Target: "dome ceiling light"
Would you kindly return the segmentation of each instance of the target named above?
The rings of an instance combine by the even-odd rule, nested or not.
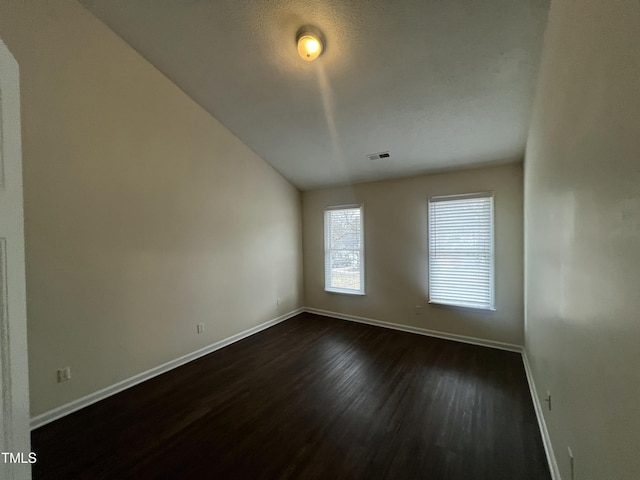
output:
[[[303,27],[299,32],[297,36],[297,47],[298,53],[303,60],[308,61],[312,61],[318,58],[322,54],[324,47],[323,42],[320,35],[312,30]]]

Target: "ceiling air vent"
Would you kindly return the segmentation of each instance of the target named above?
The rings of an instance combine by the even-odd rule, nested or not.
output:
[[[370,160],[376,160],[384,158],[389,158],[390,156],[389,152],[380,152],[378,153],[365,155]]]

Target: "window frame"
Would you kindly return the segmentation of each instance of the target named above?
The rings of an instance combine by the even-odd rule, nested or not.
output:
[[[428,300],[429,304],[441,306],[487,311],[496,311],[496,293],[495,270],[496,257],[495,252],[495,196],[493,191],[481,192],[428,197],[428,213],[427,217],[428,229],[427,249],[428,255]],[[431,242],[432,237],[435,233],[435,226],[432,219],[432,204],[435,203],[458,200],[470,200],[476,198],[490,198],[490,227],[490,247],[489,251],[490,255],[489,283],[490,297],[490,301],[488,306],[475,305],[461,302],[460,300],[445,300],[432,298],[432,256]]]
[[[323,214],[324,244],[324,290],[329,293],[361,296],[365,296],[365,249],[364,226],[364,204],[348,204],[346,205],[337,205],[325,207]],[[359,252],[360,260],[360,290],[346,288],[330,287],[330,278],[328,274],[331,270],[329,263],[331,259],[331,252],[338,249],[330,248],[328,223],[329,213],[338,210],[351,210],[355,209],[360,209],[360,248],[356,250]],[[350,251],[356,249],[345,249]]]

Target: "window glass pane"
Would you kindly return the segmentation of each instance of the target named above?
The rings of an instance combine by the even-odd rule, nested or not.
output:
[[[346,289],[361,290],[360,277],[360,264],[358,251],[331,251],[331,287],[335,288]]]

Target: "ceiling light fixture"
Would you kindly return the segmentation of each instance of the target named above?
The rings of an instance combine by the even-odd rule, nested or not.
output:
[[[308,30],[304,30],[297,34],[297,46],[298,52],[301,58],[306,61],[312,61],[320,56],[324,48],[322,40],[319,34]]]

